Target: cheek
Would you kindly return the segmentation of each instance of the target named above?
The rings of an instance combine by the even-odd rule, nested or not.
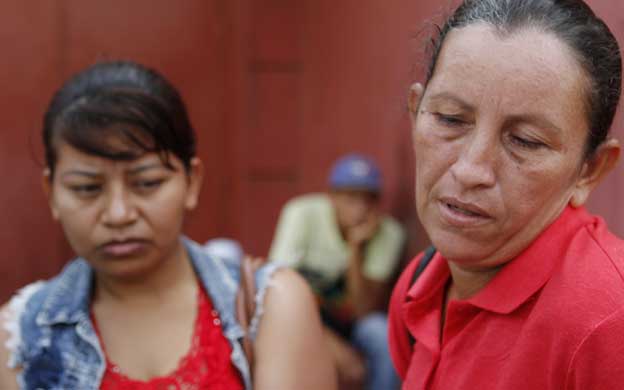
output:
[[[180,185],[172,185],[165,188],[153,198],[145,200],[142,207],[146,214],[154,230],[165,232],[179,232],[180,227],[186,213],[186,209],[185,205],[186,199],[186,194],[185,187]]]
[[[150,217],[154,230],[161,232],[174,232],[170,234],[178,234],[181,228],[186,213],[186,209],[178,204],[170,204],[166,207],[155,208],[151,213]]]
[[[414,131],[413,138],[416,167],[415,171],[416,175],[415,180],[416,188],[417,202],[425,202],[427,195],[451,167],[454,157],[457,153],[452,142],[444,142],[433,135],[433,130],[422,127]]]
[[[58,220],[65,230],[73,231],[83,229],[87,226],[94,223],[93,208],[85,205],[65,190],[56,188],[54,191],[52,201],[52,207]],[[76,231],[75,234],[80,233],[80,231]]]
[[[560,159],[550,161],[546,161],[542,164],[527,168],[518,167],[510,164],[512,168],[500,175],[500,186],[506,207],[509,212],[518,216],[531,216],[540,211],[551,207],[556,208],[566,204],[574,185],[576,175],[573,167]]]
[[[91,242],[93,230],[97,225],[94,211],[89,207],[85,207],[78,210],[72,209],[66,209],[60,208],[59,216],[58,220],[62,227],[66,238],[70,245],[79,255],[83,255],[89,250]]]

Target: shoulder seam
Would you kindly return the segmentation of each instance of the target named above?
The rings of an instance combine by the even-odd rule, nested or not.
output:
[[[587,232],[589,236],[595,244],[605,256],[605,257],[609,259],[609,262],[614,269],[620,277],[620,278],[624,283],[624,276],[618,267],[616,267],[612,258],[610,255],[603,247],[592,232],[587,226],[584,226],[584,228]]]
[[[566,372],[566,377],[564,383],[564,388],[568,388],[571,373],[573,364],[577,356],[579,351],[590,337],[606,322],[610,320],[620,314],[624,311],[621,307],[620,309],[616,310],[595,324],[591,329],[587,331],[586,335],[583,337],[574,350],[570,359]]]

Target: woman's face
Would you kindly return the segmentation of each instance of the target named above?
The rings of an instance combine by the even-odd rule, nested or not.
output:
[[[181,161],[173,155],[169,156],[173,170],[166,167],[157,154],[150,153],[132,161],[116,161],[83,153],[62,141],[58,147],[58,158],[54,176],[48,186],[49,201],[53,215],[61,224],[69,243],[78,255],[85,258],[101,273],[118,278],[130,278],[144,274],[175,255],[180,248],[180,235],[185,212],[196,207],[201,181],[201,162],[193,160],[188,175]]]
[[[498,36],[490,26],[477,24],[449,32],[439,57],[435,72],[425,91],[416,87],[412,91],[411,101],[416,167],[416,199],[418,214],[431,240],[446,258],[458,264],[478,269],[500,265],[515,256],[558,216],[572,198],[587,195],[589,167],[583,158],[588,129],[584,99],[586,80],[579,65],[565,45],[554,36],[534,29],[524,29],[510,35]]]

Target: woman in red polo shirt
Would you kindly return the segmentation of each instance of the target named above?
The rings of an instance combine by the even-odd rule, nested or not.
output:
[[[412,282],[422,254],[406,269],[394,290],[390,311],[390,346],[395,365],[404,382],[403,389],[624,389],[624,242],[608,232],[602,219],[591,215],[582,207],[591,192],[619,159],[619,143],[608,136],[621,92],[621,59],[618,44],[606,25],[581,0],[536,0],[464,1],[443,27],[433,45],[433,57],[424,85],[414,84],[409,96],[416,160],[416,203],[419,217],[437,251],[416,282]]]

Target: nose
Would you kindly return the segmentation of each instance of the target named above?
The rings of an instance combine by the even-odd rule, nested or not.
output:
[[[355,200],[351,206],[351,211],[353,219],[356,223],[360,223],[364,220],[366,215],[368,211],[368,208],[365,202],[361,201]]]
[[[110,227],[121,227],[129,225],[135,222],[137,218],[137,211],[130,195],[123,187],[123,185],[119,185],[117,186],[111,186],[107,192],[108,192],[104,198],[104,205],[101,217],[104,224]]]
[[[369,216],[374,207],[373,202],[365,196],[361,195],[352,197],[350,205],[351,218],[354,224],[359,224],[365,222]]]
[[[497,148],[496,137],[475,129],[473,134],[465,139],[458,157],[450,169],[453,176],[457,182],[461,184],[464,189],[487,188],[494,186],[496,180]]]

